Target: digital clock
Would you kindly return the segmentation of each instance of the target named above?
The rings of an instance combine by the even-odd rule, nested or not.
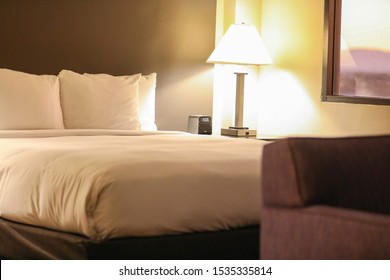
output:
[[[187,128],[188,132],[195,134],[205,134],[209,135],[212,134],[212,120],[211,116],[199,115],[190,115],[188,121],[188,126]]]

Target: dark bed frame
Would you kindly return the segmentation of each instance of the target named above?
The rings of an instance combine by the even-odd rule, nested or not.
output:
[[[95,241],[83,236],[31,226],[0,219],[0,259],[70,259],[81,260],[85,259],[98,260],[129,260],[133,259],[142,260],[218,260],[236,259],[240,260],[259,259],[259,226],[253,226],[213,232],[202,232],[151,237],[134,237],[113,239],[105,241]]]

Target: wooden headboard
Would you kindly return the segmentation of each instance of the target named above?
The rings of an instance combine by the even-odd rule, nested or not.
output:
[[[0,5],[0,67],[39,74],[57,74],[62,69],[69,69],[77,72],[106,73],[117,75],[129,74],[141,72],[145,74],[157,71],[158,79],[156,113],[157,123],[161,129],[185,129],[188,114],[199,113],[211,113],[212,103],[212,73],[205,78],[199,73],[211,72],[212,66],[204,63],[214,47],[215,28],[216,0],[72,0],[64,1],[42,0],[1,0]],[[200,80],[191,81],[189,87],[184,83],[180,88],[171,85],[188,78]],[[183,94],[189,95],[183,99]]]

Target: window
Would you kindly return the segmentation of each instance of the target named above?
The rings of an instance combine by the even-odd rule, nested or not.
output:
[[[324,59],[323,80],[322,101],[360,103],[390,105],[390,1],[386,0],[325,0],[324,43]]]

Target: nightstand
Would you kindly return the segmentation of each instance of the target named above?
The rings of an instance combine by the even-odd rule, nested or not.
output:
[[[257,140],[269,141],[273,141],[280,140],[286,137],[274,135],[261,134],[256,137]]]

